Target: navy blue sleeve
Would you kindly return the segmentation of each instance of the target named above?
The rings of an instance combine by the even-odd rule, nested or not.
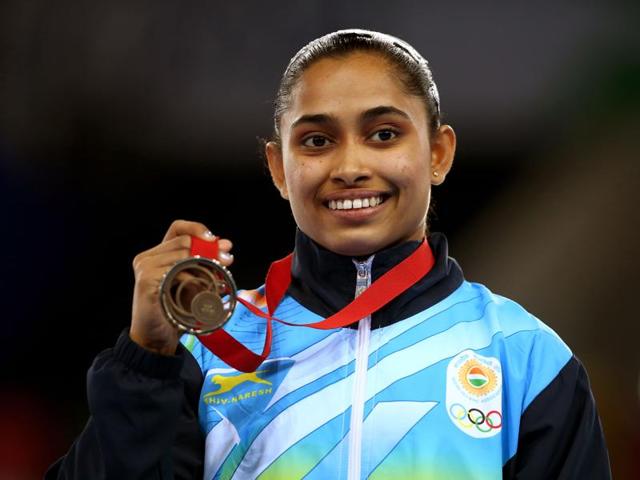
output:
[[[202,376],[199,366],[187,350],[180,344],[175,356],[165,356],[149,352],[129,339],[128,332],[124,330],[113,349],[108,349],[97,356],[87,374],[87,392],[91,416],[83,431],[77,438],[66,455],[53,464],[45,475],[45,480],[96,479],[141,480],[190,479],[203,477],[204,439],[198,424],[197,408]]]
[[[503,467],[503,478],[508,479],[534,480],[549,479],[584,479],[603,480],[611,478],[611,473],[605,439],[585,368],[574,355],[554,379],[531,403],[522,415],[516,454]]]

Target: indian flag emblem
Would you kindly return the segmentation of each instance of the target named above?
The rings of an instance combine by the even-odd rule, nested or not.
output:
[[[483,371],[480,367],[474,366],[467,372],[466,378],[468,383],[474,388],[479,389],[485,386],[489,380],[487,375]]]
[[[459,384],[466,392],[475,397],[482,397],[494,391],[498,383],[496,373],[491,366],[480,362],[475,358],[469,358],[459,367],[458,374],[458,378]]]

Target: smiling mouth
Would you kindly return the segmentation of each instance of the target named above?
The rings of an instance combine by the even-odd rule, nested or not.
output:
[[[376,195],[371,197],[350,199],[334,200],[330,200],[324,204],[331,210],[352,210],[375,207],[383,203],[387,197],[383,195]]]

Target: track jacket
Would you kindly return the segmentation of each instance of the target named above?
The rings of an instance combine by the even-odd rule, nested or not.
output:
[[[88,373],[88,391],[92,418],[65,457],[52,467],[46,478],[102,478],[307,479],[414,478],[434,479],[559,478],[610,479],[608,458],[602,430],[584,368],[559,337],[549,328],[517,304],[475,283],[466,282],[456,261],[448,257],[446,237],[434,233],[428,238],[436,259],[433,269],[419,282],[371,316],[347,328],[324,331],[276,324],[271,356],[254,372],[248,375],[229,368],[188,334],[175,357],[160,357],[137,347],[124,332],[114,349],[101,353]],[[417,241],[388,248],[367,259],[356,260],[326,251],[298,230],[290,288],[274,316],[293,323],[313,323],[342,309],[354,296],[418,247]],[[240,305],[225,329],[252,350],[261,350],[265,323]],[[259,306],[265,306],[262,288],[242,294]]]

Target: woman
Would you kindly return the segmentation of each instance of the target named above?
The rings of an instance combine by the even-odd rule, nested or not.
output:
[[[274,184],[290,205],[298,227],[289,283],[273,317],[295,324],[313,323],[342,312],[355,297],[385,298],[383,307],[343,321],[343,327],[326,330],[275,324],[271,354],[255,372],[243,373],[228,366],[191,335],[182,336],[163,317],[158,304],[158,284],[173,263],[190,255],[191,236],[215,240],[204,224],[182,221],[174,222],[161,244],[135,257],[136,280],[131,329],[120,336],[115,348],[99,355],[88,375],[88,389],[92,418],[66,457],[51,468],[47,478],[203,478],[294,478],[610,478],[608,459],[602,431],[584,368],[552,330],[515,303],[464,279],[460,267],[448,256],[446,237],[426,230],[431,185],[441,184],[452,165],[456,142],[452,127],[440,123],[440,101],[427,62],[410,45],[394,37],[366,30],[345,30],[316,39],[296,54],[284,73],[276,101],[273,139],[264,145]],[[240,305],[224,329],[253,351],[259,351],[265,335],[265,322]],[[395,284],[403,284],[395,298],[386,298],[381,276],[396,271]],[[242,295],[261,308],[265,305],[265,287]],[[222,263],[232,264],[231,241],[219,240]],[[396,273],[404,267],[423,272],[410,282]]]

